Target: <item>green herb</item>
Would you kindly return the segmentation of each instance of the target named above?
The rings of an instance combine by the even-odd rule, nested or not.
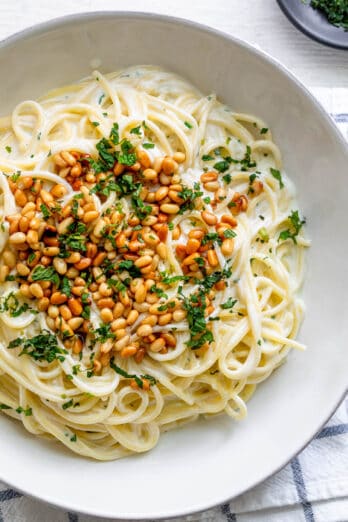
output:
[[[202,161],[210,161],[214,160],[214,157],[208,154],[202,156]]]
[[[281,189],[284,187],[284,183],[283,183],[281,174],[279,170],[272,168],[270,168],[271,175],[277,180],[279,181],[280,190]]]
[[[87,231],[87,227],[82,223],[78,221],[74,221],[68,228],[68,233],[59,235],[59,240],[62,251],[64,252],[65,249],[81,252],[86,252],[86,235],[82,235]]]
[[[118,123],[114,123],[110,132],[110,134],[109,136],[113,144],[117,145],[119,142],[119,127]]]
[[[140,269],[136,266],[132,260],[122,260],[117,266],[117,271],[120,272],[124,271],[124,270],[129,272],[130,277],[135,278],[141,277],[141,273]]]
[[[296,245],[297,243],[297,239],[296,239],[302,227],[305,223],[305,219],[301,220],[301,219],[297,210],[296,211],[292,211],[290,215],[289,214],[288,219],[290,226],[290,228],[285,230],[281,232],[279,236],[278,241],[284,241],[288,239],[291,239]]]
[[[249,170],[247,169],[256,167],[256,162],[251,159],[251,150],[250,146],[247,146],[246,148],[246,152],[244,157],[240,162],[241,166],[242,166],[241,170],[244,171]]]
[[[223,179],[225,183],[229,184],[232,180],[232,178],[231,174],[226,174],[221,178]]]
[[[71,436],[70,439],[71,442],[76,442],[77,440],[77,435],[75,434]]]
[[[231,163],[230,159],[231,159],[230,157],[226,157],[226,158],[214,164],[214,168],[219,172],[222,173],[228,170],[229,167]]]
[[[106,324],[104,323],[98,328],[92,331],[92,333],[94,336],[94,342],[98,342],[103,343],[107,341],[109,339],[113,339],[115,338],[115,334],[111,331],[111,326],[110,324]]]
[[[155,385],[157,381],[154,377],[147,374],[138,376],[139,375],[134,374],[130,374],[114,363],[114,358],[112,358],[110,362],[110,366],[115,372],[124,377],[128,379],[134,379],[137,384],[140,388],[143,388],[143,383],[142,379],[145,379],[149,381],[150,385]]]
[[[197,183],[194,183],[193,189],[183,186],[183,188],[179,193],[178,191],[178,196],[183,199],[183,203],[180,208],[179,214],[183,214],[186,210],[191,210],[195,208],[195,200],[203,195],[203,193],[200,189],[200,184],[196,182]]]
[[[100,123],[96,121],[92,121],[92,123],[91,121],[92,125],[96,127],[100,125]]]
[[[19,355],[27,355],[38,361],[45,361],[50,363],[57,359],[62,362],[65,360],[65,354],[68,354],[67,350],[63,349],[58,346],[56,336],[51,334],[47,331],[43,329],[43,333],[28,339],[21,338],[17,338],[9,343],[8,348],[11,349],[18,347],[23,348]]]
[[[141,126],[139,125],[140,126],[131,129],[130,132],[131,134],[135,134],[139,136],[141,136]]]
[[[337,27],[341,27],[346,31],[348,31],[348,5],[347,0],[311,0],[310,6],[320,11],[324,14],[330,23]]]
[[[13,408],[3,403],[0,403],[0,410],[12,409]]]
[[[20,406],[15,410],[18,414],[24,413],[25,416],[31,416],[32,414],[32,408],[28,407],[29,408],[25,409]]]
[[[171,285],[180,281],[182,281],[187,282],[190,278],[186,276],[176,275],[178,276],[168,276],[163,272],[161,273],[162,277],[162,282],[167,285]]]
[[[266,134],[267,133],[269,129],[267,128],[263,128],[260,130],[260,134]]]
[[[203,200],[204,203],[209,204],[211,203],[211,199],[208,195],[207,197],[204,197]]]
[[[234,300],[230,297],[226,302],[220,305],[221,308],[224,309],[232,309],[237,302],[237,300]]]
[[[42,204],[40,205],[40,209],[43,215],[43,217],[45,220],[49,218],[51,214],[49,210],[47,206],[48,205]]]
[[[17,171],[17,172],[13,174],[10,178],[14,183],[16,183],[21,175],[21,171]]]
[[[150,143],[146,142],[148,143],[143,143],[142,145],[144,149],[151,149],[155,147],[155,144],[154,143]]]
[[[35,281],[49,281],[53,283],[58,287],[60,282],[59,276],[54,267],[51,266],[47,267],[40,266],[36,266],[32,274],[32,280]]]
[[[73,399],[71,399],[65,403],[62,404],[62,408],[65,410],[71,407],[72,405],[73,407]]]
[[[172,231],[173,229],[174,231],[174,223],[173,222],[169,222],[168,225],[168,229]]]
[[[237,234],[231,229],[228,229],[224,230],[223,234],[224,238],[233,238],[237,236]]]
[[[98,100],[98,104],[101,105],[102,103],[102,101],[105,96],[104,92],[103,94],[101,94]]]
[[[71,295],[71,285],[70,280],[66,277],[64,276],[62,280],[61,287],[61,292],[68,297],[72,296]]]
[[[208,243],[210,241],[216,242],[220,245],[222,244],[222,240],[221,239],[217,233],[207,233],[203,236],[202,241],[202,245],[204,245]]]
[[[155,293],[161,298],[168,298],[168,295],[160,288],[155,285],[152,285],[150,289],[150,292]]]
[[[11,153],[12,152],[12,148],[10,146],[6,146],[5,148],[8,153]]]
[[[192,124],[188,123],[190,122],[185,121],[184,123],[187,128],[192,129],[193,128]]]

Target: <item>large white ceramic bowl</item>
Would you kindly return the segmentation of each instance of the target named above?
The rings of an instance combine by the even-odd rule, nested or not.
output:
[[[347,175],[348,155],[346,144],[329,117],[299,82],[283,67],[261,52],[222,33],[185,21],[153,15],[106,12],[63,18],[23,32],[4,41],[0,46],[0,114],[6,114],[22,99],[38,97],[49,89],[85,77],[96,66],[106,72],[134,64],[156,64],[181,74],[206,93],[215,92],[235,110],[259,115],[271,128],[284,156],[285,168],[297,186],[300,206],[308,220],[307,232],[314,242],[309,252],[305,296],[307,311],[300,338],[309,347],[306,353],[292,353],[287,363],[260,387],[250,403],[248,419],[237,423],[225,417],[204,421],[164,435],[155,449],[147,454],[107,463],[93,462],[71,454],[56,445],[31,436],[18,424],[0,415],[0,477],[12,486],[41,499],[72,510],[108,517],[140,519],[175,516],[205,509],[238,495],[266,478],[287,463],[315,434],[336,408],[346,389],[348,358],[348,244],[347,223],[348,189]]]

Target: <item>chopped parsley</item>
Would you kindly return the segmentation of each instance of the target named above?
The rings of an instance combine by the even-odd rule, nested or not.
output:
[[[184,123],[187,128],[192,129],[193,127],[194,126],[190,123],[186,121]]]
[[[142,389],[143,387],[143,379],[144,379],[148,380],[150,385],[155,385],[157,381],[154,377],[147,374],[138,376],[139,375],[134,374],[130,374],[114,363],[114,358],[112,358],[110,362],[110,366],[115,372],[124,377],[128,379],[134,379],[138,386]]]
[[[9,343],[8,348],[11,349],[21,347],[22,349],[19,355],[27,355],[40,362],[45,361],[49,363],[57,359],[62,363],[65,359],[65,354],[68,354],[67,350],[60,348],[57,343],[57,339],[55,335],[50,334],[47,330],[42,330],[44,332],[31,338],[24,339],[19,337]]]
[[[306,223],[305,219],[301,220],[298,210],[292,212],[288,217],[288,221],[291,227],[282,231],[279,236],[278,241],[284,241],[290,238],[297,245],[297,237],[302,227]]]
[[[202,161],[210,161],[214,160],[214,157],[208,154],[202,156]]]
[[[147,143],[143,143],[142,145],[144,149],[151,149],[155,147],[155,144],[153,143],[145,142]]]
[[[23,313],[29,310],[33,313],[37,313],[36,310],[32,310],[30,306],[26,303],[21,304],[13,292],[11,292],[4,298],[0,302],[0,313],[4,312],[8,312],[11,317],[18,317]]]
[[[60,282],[60,280],[58,274],[53,266],[46,267],[40,266],[36,266],[32,274],[32,280],[35,281],[49,281],[53,283],[58,287]]]
[[[134,134],[140,136],[141,136],[141,125],[140,125],[136,127],[135,127],[130,130],[130,134]]]
[[[277,180],[279,181],[280,190],[281,189],[285,186],[284,185],[280,171],[276,169],[272,168],[270,168],[271,175]]]
[[[25,409],[23,407],[19,406],[15,411],[20,414],[23,413],[24,413],[25,416],[31,416],[32,414],[32,408],[29,407]]]
[[[5,149],[8,153],[11,153],[12,152],[12,148],[10,146],[6,146]]]
[[[266,134],[267,133],[269,129],[264,127],[264,129],[263,127],[260,131],[260,134]]]
[[[232,309],[237,302],[237,300],[233,300],[231,296],[226,302],[220,305],[221,308],[225,310],[228,309]]]

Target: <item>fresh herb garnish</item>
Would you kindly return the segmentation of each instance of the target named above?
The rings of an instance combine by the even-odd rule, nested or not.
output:
[[[288,218],[289,223],[291,228],[282,231],[279,236],[278,241],[284,241],[290,238],[297,245],[297,237],[302,227],[305,223],[305,219],[301,220],[297,209],[296,211],[292,211]]]
[[[40,266],[36,266],[32,274],[32,280],[35,281],[49,281],[53,283],[58,287],[60,282],[60,280],[58,274],[53,266],[46,267]]]
[[[49,332],[45,330],[40,334],[31,338],[23,339],[25,338],[17,338],[9,343],[8,348],[11,349],[19,347],[23,348],[19,355],[27,355],[38,361],[45,361],[50,363],[57,359],[62,362],[65,360],[65,354],[68,354],[67,350],[63,349],[58,346],[56,336],[49,333]]]
[[[284,187],[284,183],[283,183],[281,174],[279,170],[272,168],[270,168],[271,175],[277,180],[279,181],[280,190],[281,189]]]
[[[232,309],[237,302],[237,300],[233,300],[231,296],[226,302],[220,305],[221,308],[225,310],[226,309]]]
[[[124,377],[128,379],[134,379],[138,386],[142,389],[143,387],[143,380],[141,379],[145,379],[149,381],[150,385],[155,385],[157,381],[154,377],[147,374],[138,376],[139,375],[134,374],[130,374],[114,363],[114,358],[112,358],[110,362],[110,366],[115,372]]]

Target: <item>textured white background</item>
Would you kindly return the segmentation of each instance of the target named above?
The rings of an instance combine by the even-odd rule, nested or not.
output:
[[[186,18],[209,25],[256,44],[279,60],[296,74],[307,86],[348,87],[348,51],[330,49],[309,39],[292,26],[280,10],[275,0],[113,0],[0,0],[0,39],[31,25],[56,17],[77,12],[103,10],[125,10],[154,12]]]

